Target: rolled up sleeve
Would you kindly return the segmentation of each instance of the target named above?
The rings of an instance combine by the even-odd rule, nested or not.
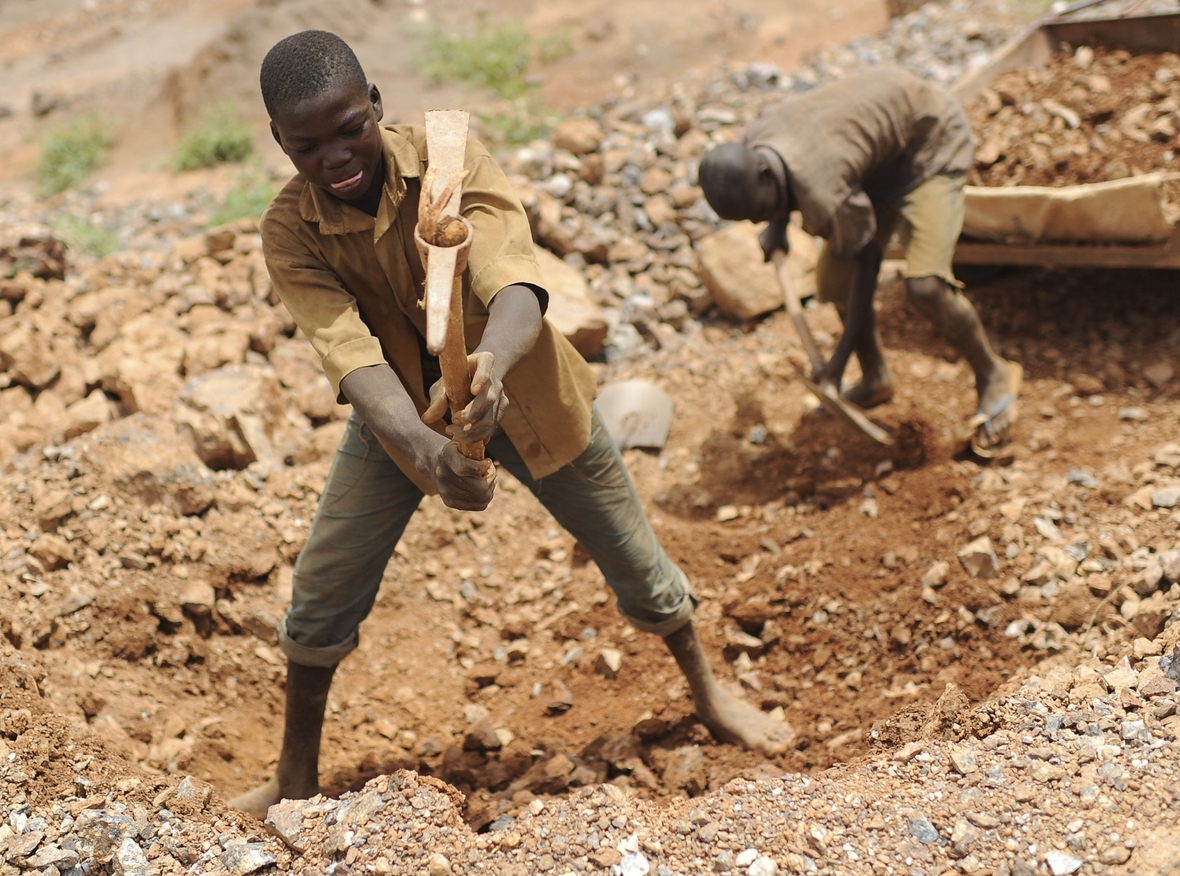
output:
[[[537,291],[543,314],[547,308],[548,297],[533,250],[531,230],[527,216],[514,190],[500,167],[476,140],[468,145],[467,176],[464,182],[461,209],[464,216],[473,226],[473,240],[468,259],[471,292],[486,306],[500,289],[513,284],[527,284]]]
[[[362,320],[356,300],[343,286],[337,274],[316,257],[312,249],[289,227],[263,217],[263,251],[273,286],[297,325],[309,340],[321,359],[325,373],[339,402],[348,403],[340,392],[340,382],[351,371],[386,361],[381,344]]]

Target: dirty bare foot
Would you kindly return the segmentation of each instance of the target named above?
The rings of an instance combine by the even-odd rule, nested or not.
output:
[[[714,681],[711,692],[705,697],[697,698],[694,691],[697,715],[719,741],[739,744],[749,749],[772,755],[784,753],[791,747],[796,735],[792,726],[786,721],[773,718],[756,707],[730,694]]]
[[[1005,361],[997,357],[993,367],[977,376],[978,410],[974,421],[973,446],[978,450],[991,450],[1000,446],[1008,440],[1016,415],[1017,407],[1016,400],[1022,383],[1023,369],[1019,364]]]
[[[280,792],[278,776],[271,778],[268,782],[229,801],[229,806],[261,820],[265,819],[269,807],[282,799]]]
[[[894,395],[895,388],[891,373],[887,374],[884,380],[870,382],[867,378],[855,384],[842,394],[845,399],[863,410],[875,407],[890,401]]]
[[[795,737],[794,729],[786,722],[774,719],[760,710],[725,691],[718,683],[711,669],[693,625],[689,622],[679,630],[665,637],[665,641],[691,688],[698,717],[720,741],[739,744],[747,748],[771,755],[786,752]]]

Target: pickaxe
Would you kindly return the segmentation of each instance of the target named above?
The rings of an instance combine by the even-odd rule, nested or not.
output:
[[[837,390],[819,384],[799,370],[799,377],[809,391],[813,393],[827,411],[853,426],[879,443],[889,445],[894,443],[893,436],[886,430],[871,421],[859,407],[840,397]],[[775,250],[773,257],[775,270],[786,305],[810,361],[814,375],[822,371],[826,363],[818,348],[805,318],[802,306],[787,271],[785,255],[781,250]]]
[[[466,173],[464,169],[469,113],[459,110],[434,110],[425,112],[425,121],[429,166],[423,177],[418,218],[414,238],[425,267],[426,346],[429,352],[438,356],[445,390],[453,417],[471,402],[470,386],[471,378],[468,370],[462,301],[462,280],[472,239],[472,227],[460,214],[461,185]],[[484,459],[484,441],[468,443],[457,441],[461,452],[470,459]]]

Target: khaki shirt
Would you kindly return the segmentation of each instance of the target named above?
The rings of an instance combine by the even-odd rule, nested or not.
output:
[[[325,371],[340,402],[340,381],[355,369],[388,362],[421,413],[427,408],[420,341],[425,335],[424,270],[413,239],[422,175],[427,165],[425,130],[421,126],[393,125],[382,128],[386,170],[384,195],[375,218],[333,197],[297,174],[277,195],[262,217],[263,254],[276,292],[320,356]],[[547,476],[578,457],[588,447],[596,379],[581,355],[544,319],[537,343],[504,380],[510,404],[501,425],[536,479]],[[474,230],[467,268],[463,276],[465,333],[468,351],[477,346],[487,322],[489,303],[501,288],[520,283],[537,288],[543,312],[548,300],[533,251],[529,224],[518,199],[499,166],[476,139],[468,139],[461,211]],[[387,444],[386,449],[405,474],[427,493],[435,492],[432,482]]]
[[[873,204],[883,205],[898,199],[934,176],[964,174],[971,166],[973,149],[970,125],[962,106],[941,88],[901,69],[885,67],[858,73],[769,107],[748,127],[744,141],[751,147],[769,147],[782,158],[795,208],[800,210],[805,231],[825,238],[834,256],[849,257],[865,246],[877,233]]]

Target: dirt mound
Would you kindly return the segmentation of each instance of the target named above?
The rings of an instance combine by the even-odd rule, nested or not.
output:
[[[1172,169],[1180,127],[1180,57],[1172,53],[1133,55],[1126,51],[1084,46],[1055,54],[1046,67],[1015,70],[999,75],[968,110],[980,144],[968,180],[973,185],[1063,185],[1119,179],[1152,171]]]

